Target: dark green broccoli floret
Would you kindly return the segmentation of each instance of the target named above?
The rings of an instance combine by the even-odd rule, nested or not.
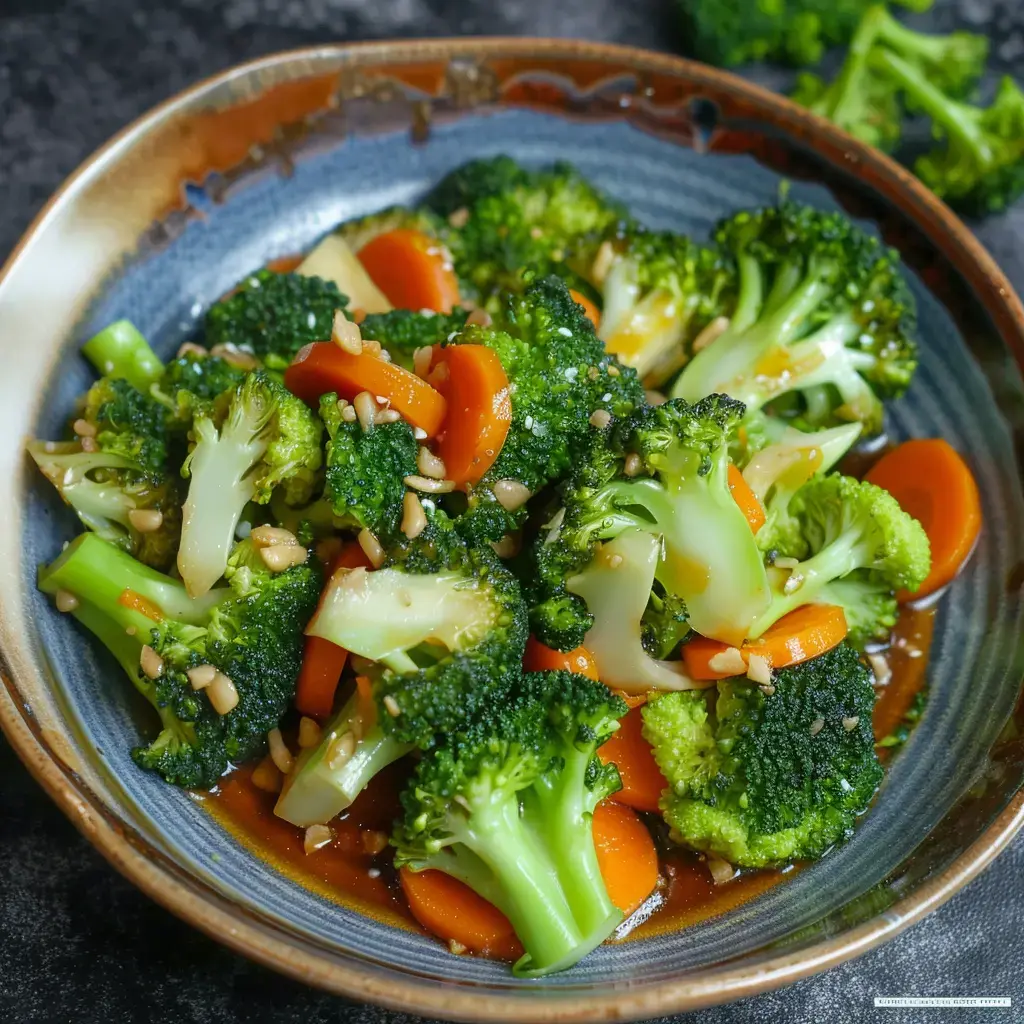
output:
[[[387,349],[396,363],[411,369],[413,362],[413,354],[418,348],[440,344],[465,326],[468,311],[457,307],[450,314],[421,312],[406,310],[394,310],[387,313],[367,315],[360,325],[363,338],[375,340]]]
[[[338,527],[372,530],[384,544],[395,533],[403,513],[403,501],[406,490],[403,478],[416,472],[418,446],[411,427],[404,421],[376,425],[365,431],[357,421],[347,422],[342,418],[335,392],[321,397],[320,412],[329,436],[326,451],[326,473],[323,496],[330,505]]]
[[[378,663],[366,671],[373,681],[372,707],[354,695],[325,730],[321,745],[304,754],[288,781],[275,813],[300,826],[325,821],[347,807],[380,768],[415,748],[427,748],[500,699],[519,675],[526,639],[526,613],[517,582],[489,548],[467,548],[442,512],[429,512],[427,528],[414,541],[405,538],[392,549],[385,564],[375,571],[339,569],[331,580],[319,610],[307,628],[310,635],[325,637],[359,657]],[[339,739],[350,732],[357,738],[348,757],[332,757]]]
[[[319,418],[272,376],[263,371],[250,372],[232,394],[224,409],[213,417],[197,415],[192,430],[195,442],[181,472],[190,478],[188,496],[184,506],[181,542],[177,560],[178,568],[191,595],[204,594],[223,574],[243,509],[250,500],[265,505],[278,488],[287,504],[299,505],[309,500],[322,459],[321,440],[322,428]]]
[[[513,970],[522,977],[543,975],[570,967],[608,937],[623,915],[610,901],[597,861],[592,828],[592,813],[598,802],[621,786],[615,765],[602,765],[596,756],[597,747],[614,732],[627,707],[601,684],[567,672],[527,674],[510,706],[489,709],[479,721],[423,758],[402,797],[404,815],[395,829],[396,864],[416,870],[441,870],[461,880],[508,915],[526,951]]]
[[[1024,191],[1024,93],[1009,76],[1003,79],[992,103],[985,108],[953,100],[936,85],[928,71],[891,51],[879,49],[871,56],[877,67],[902,89],[910,102],[932,119],[933,135],[943,140],[937,147],[917,160],[914,169],[919,178],[941,198],[960,211],[976,217],[999,212],[1013,203]]]
[[[903,588],[914,592],[928,575],[931,560],[928,538],[921,524],[901,509],[895,498],[878,486],[838,474],[810,480],[789,501],[788,513],[793,525],[780,531],[780,537],[795,539],[798,549],[789,550],[780,543],[778,554],[801,558],[797,565],[788,570],[773,570],[771,606],[750,626],[749,639],[757,639],[782,616],[800,606],[812,603],[850,604],[849,621],[855,623],[858,641],[867,634],[876,639],[886,637],[891,626],[891,592]],[[867,624],[876,621],[874,629]]]
[[[263,750],[267,732],[276,727],[292,696],[303,650],[302,629],[315,608],[322,582],[319,571],[308,565],[298,565],[278,574],[248,572],[244,586],[221,588],[197,600],[190,599],[181,583],[153,571],[89,533],[75,540],[54,563],[40,570],[39,587],[46,593],[68,592],[79,600],[71,613],[109,648],[136,686],[159,713],[163,730],[151,744],[132,751],[137,763],[179,786],[209,788],[231,766]],[[229,679],[196,691],[186,672],[208,664]],[[160,657],[159,674],[153,679],[139,665],[146,644]],[[222,714],[213,706],[226,692],[228,705],[236,697],[235,705]],[[157,609],[164,617],[155,622],[143,610]],[[144,600],[121,601],[126,590]]]
[[[760,60],[775,61],[795,66],[817,65],[826,46],[846,43],[872,0],[721,0],[677,0],[683,19],[690,53],[709,63],[727,67]],[[896,0],[903,6],[915,11],[927,10],[934,0]]]
[[[146,394],[150,386],[158,381],[163,371],[163,365],[138,329],[129,320],[120,320],[111,324],[84,344],[82,351],[103,377],[113,377],[125,380]]]
[[[459,278],[464,284],[466,293],[482,300],[504,288],[519,288],[524,267],[542,275],[563,267],[568,254],[586,237],[601,235],[624,216],[624,211],[594,189],[571,165],[562,162],[542,171],[523,168],[506,156],[475,160],[453,171],[428,195],[425,206],[458,225],[447,240]]]
[[[468,326],[452,343],[484,344],[496,351],[511,384],[512,421],[500,454],[486,475],[469,493],[469,511],[459,518],[459,527],[474,540],[498,540],[506,533],[518,528],[527,516],[525,507],[508,510],[495,499],[492,487],[497,480],[516,480],[534,494],[566,473],[588,445],[593,431],[589,418],[599,409],[621,417],[643,403],[643,391],[634,371],[607,354],[580,306],[573,301],[563,282],[552,276],[534,282],[522,292],[508,294],[504,311],[490,327]]]
[[[845,130],[868,143],[884,150],[891,150],[900,139],[904,111],[898,90],[888,76],[881,74],[869,56],[878,46],[895,52],[920,70],[934,84],[952,97],[964,96],[982,76],[988,49],[987,37],[959,31],[947,36],[921,34],[904,26],[894,19],[881,4],[868,8],[853,38],[843,67],[833,82],[827,84],[818,75],[802,74],[792,98],[823,116],[828,117]]]
[[[744,411],[741,403],[715,394],[691,407],[680,400],[642,409],[598,435],[562,491],[563,509],[556,528],[542,532],[535,546],[535,580],[531,589],[531,626],[545,644],[565,651],[586,642],[606,683],[626,689],[681,688],[684,684],[676,665],[653,661],[640,647],[645,609],[651,629],[664,595],[673,597],[678,612],[684,602],[690,625],[700,633],[732,643],[741,642],[752,622],[767,609],[770,594],[762,557],[745,518],[730,494],[728,447]],[[655,579],[661,585],[650,608]]]
[[[757,211],[744,211],[721,222],[715,235],[721,247],[735,257],[739,282],[728,328],[711,344],[696,354],[675,383],[671,395],[694,401],[712,392],[723,392],[744,402],[750,413],[793,392],[803,401],[802,419],[817,426],[857,420],[873,433],[882,427],[882,398],[899,397],[907,389],[917,365],[917,346],[912,334],[916,319],[914,302],[900,270],[898,255],[853,225],[843,213],[821,211],[791,201]]]
[[[86,395],[84,417],[94,430],[95,440],[102,452],[123,457],[155,477],[162,476],[167,470],[168,449],[167,436],[167,412],[159,402],[138,390],[126,380],[106,377],[96,382]]]
[[[189,352],[168,363],[160,380],[153,390],[154,397],[162,403],[170,413],[169,426],[179,431],[190,428],[194,416],[216,417],[218,401],[226,401],[228,396],[245,377],[245,371],[219,357]]]
[[[735,278],[716,249],[699,246],[683,235],[626,227],[599,249],[597,256],[583,274],[600,286],[603,304],[599,334],[608,349],[625,364],[633,367],[652,388],[666,382],[690,357],[690,344],[708,324],[725,310],[726,294]]]
[[[718,856],[735,865],[759,867],[816,858],[851,835],[856,817],[867,808],[884,774],[875,755],[872,728],[874,697],[871,674],[850,646],[842,644],[817,658],[780,671],[773,678],[774,691],[770,696],[746,680],[723,680],[715,689],[662,695],[650,701],[643,709],[643,732],[668,783],[660,804],[675,841]]]
[[[296,273],[278,273],[262,270],[245,279],[234,293],[211,307],[206,316],[205,339],[208,346],[230,345],[254,355],[270,368],[279,369],[285,367],[302,347],[309,343],[330,339],[335,311],[346,308],[348,301],[333,282]]]

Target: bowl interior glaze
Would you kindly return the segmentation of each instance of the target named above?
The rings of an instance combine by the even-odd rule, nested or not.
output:
[[[93,378],[77,351],[84,339],[113,318],[130,317],[165,357],[195,329],[206,307],[246,273],[277,257],[307,249],[334,223],[387,205],[413,201],[446,171],[471,157],[504,152],[532,165],[567,158],[646,223],[706,237],[715,220],[737,208],[772,201],[787,178],[794,197],[822,207],[840,206],[903,253],[918,306],[923,361],[909,395],[892,406],[886,427],[891,437],[944,436],[969,459],[981,488],[986,525],[972,562],[941,602],[928,672],[930,706],[852,841],[749,904],[692,928],[603,947],[571,971],[540,981],[513,981],[504,965],[450,954],[434,941],[334,903],[297,885],[233,841],[194,800],[134,768],[128,753],[147,721],[113,661],[34,590],[34,572],[76,532],[76,521],[11,448],[3,458],[18,501],[19,521],[3,525],[2,544],[19,569],[8,573],[3,612],[7,686],[1,717],[24,757],[108,856],[173,909],[253,955],[339,991],[434,1015],[516,1020],[643,1016],[763,989],[864,949],[936,904],[992,856],[1019,823],[1024,769],[1019,737],[1024,514],[1017,440],[1024,397],[1017,360],[1024,349],[1017,301],[954,219],[896,169],[781,101],[729,77],[679,61],[599,47],[494,42],[479,57],[464,44],[435,44],[441,70],[392,45],[275,57],[190,94],[198,125],[175,139],[200,138],[192,166],[169,159],[163,176],[146,171],[123,216],[112,201],[110,181],[129,174],[148,141],[129,135],[101,169],[104,182],[71,184],[58,204],[71,204],[71,225],[44,219],[0,286],[0,300],[17,314],[29,306],[35,247],[63,244],[79,255],[82,286],[44,299],[64,302],[73,315],[26,338],[4,337],[24,353],[25,373],[7,384],[4,445],[27,434],[59,437],[73,402]],[[237,111],[277,81],[296,92],[266,115],[273,129],[257,150],[227,141],[211,156],[208,134],[257,131]],[[311,99],[299,86],[327,76],[332,86]],[[104,218],[115,218],[120,237],[98,241]],[[158,158],[169,144],[166,130],[149,148]],[[92,246],[103,249],[93,271],[86,265]]]

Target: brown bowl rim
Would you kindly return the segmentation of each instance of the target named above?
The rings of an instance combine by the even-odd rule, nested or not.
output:
[[[0,726],[30,772],[70,820],[115,868],[163,907],[235,951],[294,978],[349,998],[371,1002],[394,1010],[471,1021],[531,1022],[646,1019],[759,994],[817,973],[875,948],[941,906],[989,865],[1024,826],[1024,790],[1019,790],[983,834],[940,874],[878,916],[837,937],[793,953],[777,955],[754,964],[717,970],[706,980],[689,978],[636,989],[625,987],[589,997],[574,991],[570,1001],[553,989],[550,997],[485,994],[455,985],[426,985],[364,971],[357,961],[343,963],[301,946],[171,865],[131,829],[127,829],[59,764],[40,735],[26,724],[32,714],[20,697],[7,661],[0,650]],[[1012,324],[1019,332],[1014,354],[1024,364],[1024,308],[1006,276],[970,230],[904,167],[782,96],[732,74],[701,63],[640,48],[572,39],[499,36],[327,44],[272,53],[210,76],[147,111],[94,152],[61,185],[31,223],[0,270],[1,285],[23,251],[82,178],[123,142],[144,132],[202,94],[228,82],[304,58],[338,56],[347,68],[417,59],[561,56],[610,61],[678,74],[694,82],[710,84],[769,109],[787,128],[801,127],[805,136],[828,142],[887,181],[933,242],[954,242],[959,249],[957,267],[975,287],[987,284],[986,311],[1004,328]]]

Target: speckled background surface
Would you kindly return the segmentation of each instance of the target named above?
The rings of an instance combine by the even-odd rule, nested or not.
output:
[[[164,0],[0,0],[0,256],[6,254],[49,194],[84,157],[124,124],[180,88],[230,65],[268,52],[327,40],[462,34],[538,34],[602,39],[667,50],[680,49],[669,0],[507,0],[499,4],[461,0]],[[0,1020],[23,1022],[171,1020],[182,1022],[284,1021],[404,1024],[415,1019],[349,1003],[305,988],[229,953],[159,908],[115,873],[55,809],[0,736]],[[990,870],[924,922],[874,953],[777,993],[674,1019],[702,1024],[902,1021],[1024,1020],[1024,836]],[[992,35],[994,68],[1024,75],[1024,3],[1019,0],[938,0],[935,11],[916,21],[943,29],[961,26]],[[874,995],[1010,995],[1017,1005],[1012,1011],[874,1010]],[[980,236],[1024,292],[1024,201],[1012,214],[977,225]],[[749,74],[768,85],[785,86],[785,74],[755,68]]]

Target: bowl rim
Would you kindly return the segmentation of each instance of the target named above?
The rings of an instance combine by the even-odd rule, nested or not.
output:
[[[407,1012],[471,1021],[568,1021],[640,1019],[693,1009],[769,991],[853,958],[890,939],[946,902],[993,861],[1024,826],[1024,789],[1018,790],[995,820],[951,865],[881,914],[836,937],[795,952],[772,956],[755,964],[717,969],[710,976],[661,982],[638,989],[624,986],[591,996],[574,989],[571,1001],[554,989],[549,996],[532,992],[530,997],[479,992],[465,986],[428,984],[365,971],[356,960],[333,960],[251,915],[167,860],[107,808],[61,764],[38,731],[30,727],[31,711],[20,696],[7,656],[0,649],[0,726],[26,767],[75,826],[114,867],[158,903],[215,940],[268,967],[340,995]],[[975,286],[984,280],[999,310],[986,306],[987,313],[1016,328],[1018,340],[1011,346],[1019,364],[1024,365],[1024,307],[1007,278],[975,236],[937,197],[895,161],[778,94],[727,72],[684,58],[630,46],[562,38],[491,36],[326,44],[276,52],[234,66],[206,78],[148,110],[87,157],[61,184],[30,224],[0,269],[0,290],[17,261],[63,205],[122,148],[205,94],[232,82],[301,60],[336,58],[344,67],[448,58],[569,56],[665,71],[727,91],[835,146],[853,159],[869,165],[907,201],[903,207],[930,240],[956,243],[975,272]]]

